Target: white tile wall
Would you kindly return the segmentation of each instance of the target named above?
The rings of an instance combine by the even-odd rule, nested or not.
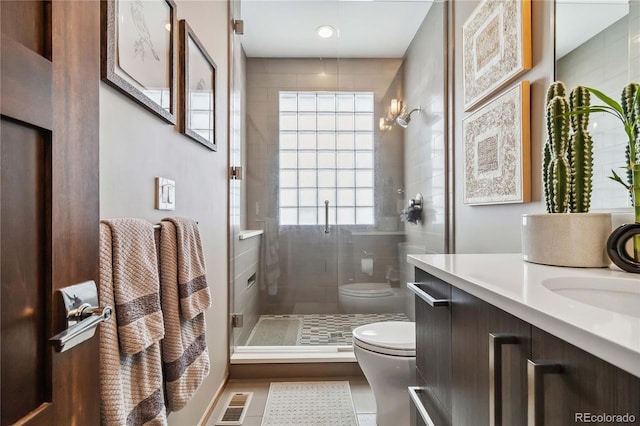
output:
[[[629,29],[629,19],[625,16],[559,60],[556,66],[556,79],[565,82],[568,92],[578,85],[596,88],[619,102],[622,89],[629,81],[629,68],[622,64],[631,64],[628,39]],[[625,148],[628,140],[619,120],[606,114],[591,115],[589,129],[594,142],[594,150],[592,210],[630,207],[630,199],[622,185],[609,180],[613,168],[621,177],[626,178],[625,171],[619,168],[625,164]],[[595,96],[591,96],[591,104],[601,103]],[[635,50],[636,61],[640,48],[640,44]]]

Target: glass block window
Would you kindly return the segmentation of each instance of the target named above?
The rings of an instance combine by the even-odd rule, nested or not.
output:
[[[372,92],[283,92],[279,96],[279,216],[281,225],[325,225],[325,200],[329,200],[329,223],[343,225],[374,225],[374,96]]]

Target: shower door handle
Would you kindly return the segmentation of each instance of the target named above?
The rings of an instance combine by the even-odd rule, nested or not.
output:
[[[324,202],[325,206],[325,223],[324,232],[325,234],[329,234],[329,200],[325,200]]]

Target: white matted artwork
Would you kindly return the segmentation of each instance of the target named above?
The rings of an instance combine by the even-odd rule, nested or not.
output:
[[[463,122],[463,148],[464,156],[463,203],[470,205],[517,203],[530,202],[530,128],[529,81],[522,81],[465,118]]]
[[[102,4],[101,28],[103,35],[101,74],[102,80],[109,84],[166,121],[172,124],[176,123],[176,48],[175,44],[177,28],[176,6],[173,0],[104,0]]]
[[[464,107],[465,111],[474,107],[493,92],[516,77],[524,71],[531,68],[531,0],[484,0],[476,8],[463,26],[463,67]]]
[[[169,23],[171,15],[171,6],[165,1],[128,1],[118,0],[117,5],[117,17],[118,21],[117,64],[116,72],[124,73],[133,79],[140,90],[157,89],[169,91],[171,74],[171,33],[166,27]]]

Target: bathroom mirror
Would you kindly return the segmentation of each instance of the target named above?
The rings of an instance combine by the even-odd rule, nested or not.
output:
[[[596,88],[619,102],[623,87],[631,81],[640,81],[640,5],[637,1],[615,0],[555,0],[555,79],[565,82],[568,92],[578,85]],[[620,168],[625,162],[626,136],[618,120],[605,114],[595,114],[590,117],[589,129],[594,141],[594,164],[592,210],[626,208],[631,206],[629,194],[620,184],[609,179],[612,168],[622,176],[626,173]],[[592,104],[600,102],[592,95],[591,100]]]

